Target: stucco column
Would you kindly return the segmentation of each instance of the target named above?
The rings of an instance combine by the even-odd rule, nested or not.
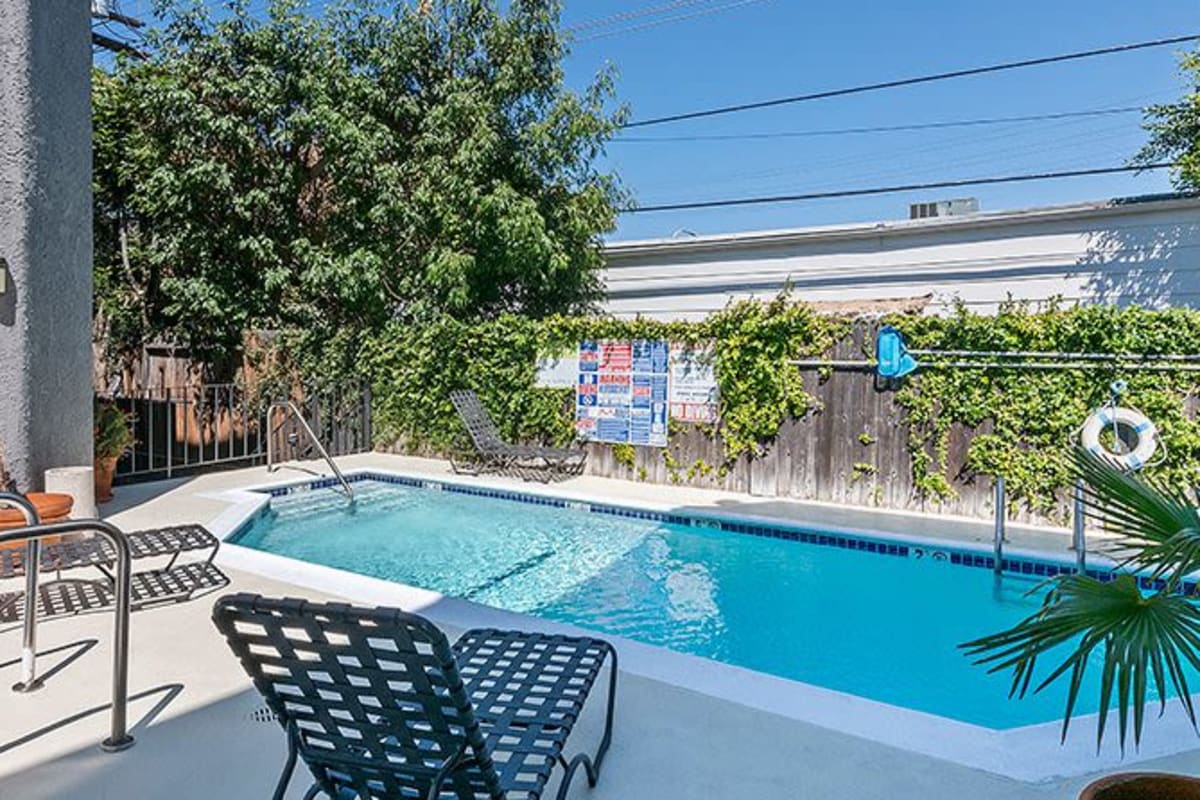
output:
[[[0,258],[3,270],[3,289],[0,293],[0,452],[20,491],[41,489],[43,469],[92,463],[91,369],[91,274],[92,240],[90,89],[90,0],[0,0]]]

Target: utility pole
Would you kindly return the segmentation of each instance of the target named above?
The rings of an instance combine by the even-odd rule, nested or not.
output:
[[[94,22],[92,33],[92,42],[95,47],[114,53],[124,53],[139,59],[146,59],[146,54],[127,38],[121,38],[112,26],[121,26],[124,34],[135,33],[144,26],[144,22],[120,12],[113,0],[91,0],[91,15]]]

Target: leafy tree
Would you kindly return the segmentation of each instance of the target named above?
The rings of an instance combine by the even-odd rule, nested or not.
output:
[[[612,228],[623,196],[614,177],[593,165],[625,111],[612,108],[612,76],[605,72],[580,94],[564,86],[558,0],[512,0],[502,14],[494,0],[446,0],[414,7],[396,0],[341,0],[316,17],[302,12],[300,0],[271,0],[265,19],[251,15],[248,0],[233,0],[216,16],[199,3],[179,1],[163,10],[165,25],[151,36],[147,61],[120,59],[113,70],[94,74],[97,313],[117,353],[132,353],[151,338],[173,341],[228,375],[249,329],[296,331],[310,340],[348,342],[390,320],[424,321],[444,314],[471,321],[511,313],[535,316],[585,311],[601,296],[599,235]]]
[[[1148,107],[1145,127],[1151,138],[1134,159],[1134,163],[1143,165],[1167,161],[1173,163],[1172,179],[1178,189],[1186,191],[1200,190],[1200,51],[1184,55],[1181,61],[1181,71],[1191,88],[1178,102]]]

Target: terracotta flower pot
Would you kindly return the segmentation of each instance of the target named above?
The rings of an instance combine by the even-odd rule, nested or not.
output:
[[[1111,775],[1100,779],[1087,786],[1079,796],[1079,800],[1200,800],[1200,778],[1166,773],[1142,772],[1131,772]]]
[[[69,494],[31,492],[25,496],[34,506],[38,513],[40,521],[44,523],[64,521],[68,518],[73,505],[73,499]],[[23,513],[15,508],[5,507],[0,509],[0,530],[23,527],[27,524]]]
[[[118,456],[97,456],[94,461],[94,481],[95,499],[98,504],[113,500],[112,487]]]
[[[24,496],[34,505],[41,523],[61,522],[68,519],[74,502],[73,498],[67,494],[30,492]],[[0,509],[0,531],[27,526],[27,522],[23,513],[15,508],[5,507]],[[22,549],[25,545],[25,539],[0,545],[0,550]],[[44,537],[41,541],[46,544],[57,542],[62,537]]]

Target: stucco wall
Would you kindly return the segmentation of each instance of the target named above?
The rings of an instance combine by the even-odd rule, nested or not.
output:
[[[607,250],[608,311],[623,317],[697,318],[725,306],[729,300],[749,297],[770,298],[790,283],[797,298],[818,301],[857,301],[930,296],[930,311],[944,311],[957,300],[986,313],[1008,297],[1038,301],[1059,295],[1064,301],[1136,303],[1152,307],[1200,304],[1200,200],[1193,197],[1124,203],[1105,203],[968,217],[798,231],[611,245]]]
[[[46,467],[92,463],[91,363],[91,249],[90,6],[88,0],[3,0],[0,4],[0,182],[0,256],[6,263],[3,292],[0,296],[0,452],[21,491],[40,488]]]

